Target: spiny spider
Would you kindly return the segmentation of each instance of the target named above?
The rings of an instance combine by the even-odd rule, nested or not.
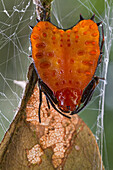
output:
[[[41,106],[42,102],[42,91],[45,95],[47,100],[48,107],[50,108],[49,102],[54,109],[64,116],[70,118],[70,115],[73,115],[81,111],[88,103],[90,101],[94,91],[99,82],[99,77],[95,76],[95,72],[98,66],[101,62],[102,56],[102,49],[104,42],[104,36],[103,25],[102,28],[102,39],[101,43],[99,42],[100,38],[100,34],[98,28],[98,26],[103,22],[97,23],[94,22],[94,14],[90,19],[86,20],[80,14],[80,19],[78,23],[72,27],[68,29],[61,29],[54,25],[50,21],[44,20],[46,21],[39,21],[34,28],[32,27],[31,39],[32,51],[32,56],[34,63],[35,68],[38,76],[39,92],[39,100],[40,98],[39,107],[39,113],[38,111],[39,118],[39,122],[41,122],[40,113]],[[68,115],[64,113],[71,113]]]

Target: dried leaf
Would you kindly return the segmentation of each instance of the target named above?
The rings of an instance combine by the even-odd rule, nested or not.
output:
[[[51,110],[48,109],[45,96],[43,94],[43,102],[41,110],[41,124],[39,123],[38,116],[38,111],[39,99],[38,88],[36,84],[37,80],[37,75],[32,64],[29,71],[29,81],[26,87],[25,93],[20,107],[16,117],[15,118],[5,136],[0,146],[0,166],[1,170],[6,170],[6,169],[10,170],[14,169],[15,170],[25,170],[29,169],[36,170],[52,170],[56,169],[73,170],[90,170],[95,169],[97,170],[104,169],[98,147],[94,136],[90,130],[87,126],[81,119],[78,115],[73,116],[71,120],[57,113],[51,106]]]

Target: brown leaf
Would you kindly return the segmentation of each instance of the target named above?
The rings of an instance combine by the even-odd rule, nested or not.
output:
[[[41,110],[41,124],[39,123],[38,116],[38,107],[39,101],[38,88],[36,84],[37,80],[37,75],[32,64],[29,71],[29,81],[26,87],[25,93],[20,107],[16,117],[15,118],[5,136],[0,146],[0,166],[1,170],[6,170],[6,169],[10,170],[14,169],[15,170],[25,170],[29,169],[36,170],[50,170],[54,169],[75,170],[90,170],[95,169],[97,170],[104,169],[101,159],[98,147],[94,136],[90,130],[87,126],[81,119],[78,115],[73,116],[72,119],[67,119],[69,118],[64,117],[58,113],[51,107],[50,111],[47,107],[45,95],[43,95],[43,102]]]

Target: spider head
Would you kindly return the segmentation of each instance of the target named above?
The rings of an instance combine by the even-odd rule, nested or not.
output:
[[[55,97],[56,97],[58,101],[58,105],[59,109],[64,110],[62,111],[68,112],[76,110],[77,106],[80,104],[81,94],[79,91],[73,88],[65,88],[60,90],[59,90],[55,93]]]

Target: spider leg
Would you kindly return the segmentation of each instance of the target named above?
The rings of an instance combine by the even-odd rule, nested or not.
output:
[[[30,55],[29,58],[32,58],[32,55]]]
[[[41,89],[47,97],[46,93],[47,94],[48,94],[53,102],[56,104],[58,104],[58,102],[56,98],[55,98],[53,93],[49,87],[41,80],[40,82],[41,88]]]
[[[102,27],[102,39],[100,47],[100,54],[98,62],[97,66],[98,65],[101,63],[102,59],[102,54],[103,54],[102,50],[104,42],[104,33],[103,24]]]
[[[43,9],[43,20],[45,21],[49,21],[50,23],[50,17],[48,17],[47,12],[47,11],[44,7]]]
[[[45,95],[48,103],[48,105],[50,101],[51,106],[58,112],[62,115],[68,118],[70,118],[70,116],[68,116],[62,113],[55,105],[56,104],[58,104],[57,99],[55,98],[53,93],[49,87],[42,81],[41,82],[40,80],[41,90]],[[48,109],[50,107],[49,105]],[[67,112],[66,111],[66,113],[67,113]]]
[[[100,50],[101,53],[102,51],[102,50],[105,38],[104,40],[104,29],[102,24],[102,40]]]
[[[99,77],[97,77],[95,76],[91,81],[84,91],[82,96],[81,103],[83,103],[83,106],[81,108],[79,107],[74,111],[72,111],[70,115],[76,114],[86,107],[87,103],[88,104],[92,97],[94,91],[99,82]]]
[[[49,17],[45,20],[51,22],[50,17]]]
[[[38,111],[39,121],[41,123],[40,110],[41,110],[42,100],[42,92],[40,84],[39,85],[39,107]]]
[[[35,27],[34,26],[29,25],[29,27],[31,30]]]
[[[85,19],[83,17],[80,13],[80,21]]]
[[[43,12],[43,18],[45,22],[46,20],[46,9],[44,7]]]
[[[97,25],[98,26],[103,23],[101,22],[103,21],[96,23]]]
[[[53,93],[49,87],[42,81],[41,80],[41,85],[43,90],[42,90],[46,96],[47,98],[47,93],[51,99],[51,101],[52,101],[56,104],[58,104],[58,102],[56,98],[55,98]],[[60,107],[59,109],[60,111],[66,113],[70,113],[66,111],[63,111]]]
[[[41,22],[40,21],[37,17],[36,20],[37,22]]]
[[[48,109],[50,109],[50,106],[49,101],[46,95],[47,106],[48,104]]]
[[[94,20],[95,14],[93,14],[93,15],[90,19],[90,20]]]

